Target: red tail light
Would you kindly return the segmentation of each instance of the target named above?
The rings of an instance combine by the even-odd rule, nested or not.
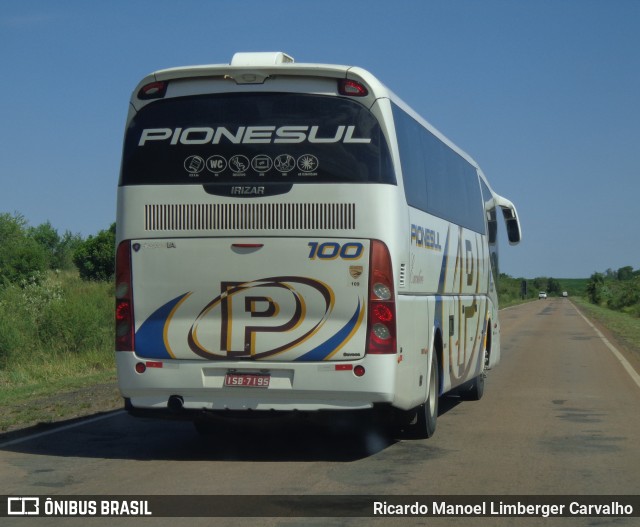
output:
[[[139,91],[137,95],[139,99],[143,100],[147,100],[163,98],[165,96],[168,85],[168,82],[158,81],[147,84],[142,87]]]
[[[390,254],[388,248],[383,242],[376,240],[371,240],[370,268],[368,333],[367,342],[367,353],[380,354],[396,354],[396,314],[393,275]]]
[[[369,92],[366,87],[362,84],[356,81],[347,79],[339,79],[338,90],[341,95],[349,96],[362,97],[367,96]]]
[[[134,347],[134,330],[133,307],[132,289],[131,266],[131,246],[130,241],[126,240],[119,244],[116,255],[116,286],[115,293],[116,297],[115,316],[115,326],[116,330],[115,345],[116,351],[133,351]]]

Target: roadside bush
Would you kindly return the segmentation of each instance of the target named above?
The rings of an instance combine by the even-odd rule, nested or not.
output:
[[[46,250],[35,240],[26,235],[26,221],[20,214],[12,215],[5,213],[0,213],[0,285],[17,284],[24,280],[29,281],[42,274],[48,265]]]
[[[49,268],[53,270],[69,270],[74,268],[73,258],[73,254],[76,249],[82,242],[81,236],[67,231],[64,235],[60,236],[57,230],[48,221],[38,226],[29,228],[27,232],[28,237],[36,241],[44,250],[46,254]]]
[[[0,370],[12,373],[29,371],[29,376],[44,376],[59,372],[74,357],[82,362],[89,357],[93,367],[100,369],[113,367],[113,284],[85,282],[74,272],[57,273],[49,272],[44,277],[26,284],[12,284],[0,290]]]
[[[96,236],[90,236],[83,242],[79,243],[74,253],[73,260],[79,271],[80,275],[84,280],[105,281],[112,279],[115,271],[115,223],[113,223],[109,229],[100,231]]]
[[[97,284],[92,287],[84,288],[80,283],[65,287],[65,297],[63,302],[51,302],[43,312],[39,322],[39,338],[44,348],[57,352],[79,354],[89,350],[111,349],[113,341],[113,309],[111,289],[111,284]]]
[[[98,281],[108,279],[113,275],[114,259],[115,225],[84,242],[79,236],[67,232],[61,237],[48,221],[34,228],[28,226],[24,217],[19,214],[0,213],[0,387],[17,387],[36,384],[48,384],[57,380],[70,379],[113,371],[114,364],[113,347],[114,331],[113,308],[113,283]],[[81,280],[72,260],[73,255],[77,256],[76,262],[86,280]]]
[[[501,274],[497,285],[499,300],[499,306],[504,307],[516,303],[521,299],[521,280],[513,278],[505,274]]]
[[[20,321],[16,321],[12,315],[12,311],[4,301],[0,300],[0,371],[8,369],[10,365],[14,351],[20,349],[22,342],[21,336],[23,332],[20,326]]]
[[[607,306],[612,309],[628,312],[636,315],[640,313],[640,277],[636,277],[631,279],[625,279],[624,281],[612,282],[610,285],[611,292],[610,297],[607,302]]]
[[[593,273],[590,278],[586,288],[587,296],[590,302],[597,305],[601,302],[603,297],[604,281],[604,276],[600,273]]]
[[[640,275],[629,266],[618,269],[618,272],[594,273],[591,277],[587,285],[587,295],[589,300],[592,304],[605,306],[611,309],[631,314],[635,316],[640,316]]]

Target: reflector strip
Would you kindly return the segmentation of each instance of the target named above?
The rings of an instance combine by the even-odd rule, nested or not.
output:
[[[158,361],[147,361],[146,364],[147,367],[152,368],[161,368],[163,367],[163,363]]]

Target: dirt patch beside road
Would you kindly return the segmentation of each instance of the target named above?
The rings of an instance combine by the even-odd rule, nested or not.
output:
[[[48,428],[57,423],[94,415],[123,408],[123,401],[115,382],[99,384],[44,397],[31,398],[24,402],[0,407],[0,442],[6,441],[21,435]]]

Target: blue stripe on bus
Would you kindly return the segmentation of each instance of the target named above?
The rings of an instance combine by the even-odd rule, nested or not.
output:
[[[182,294],[162,306],[146,319],[138,330],[135,335],[135,352],[142,357],[149,358],[168,359],[172,358],[165,346],[164,339],[164,329],[167,319],[175,305],[187,295]]]
[[[354,314],[345,326],[334,335],[326,341],[297,359],[297,361],[321,361],[328,357],[335,349],[344,344],[355,327],[359,320],[361,309],[360,301],[358,301],[358,305]]]

